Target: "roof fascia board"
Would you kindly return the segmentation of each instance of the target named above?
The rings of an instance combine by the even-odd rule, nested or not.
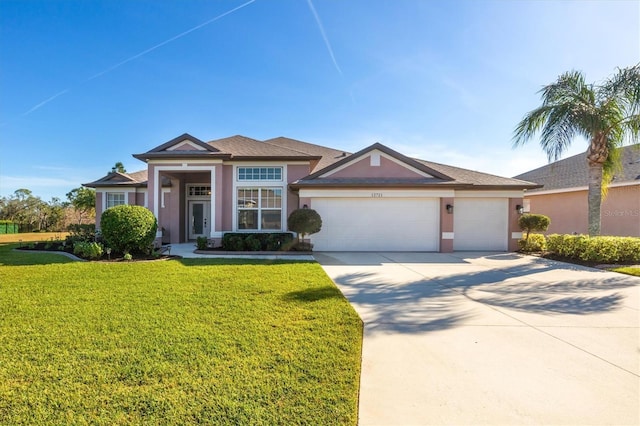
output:
[[[187,133],[185,133],[163,144],[158,146],[147,152],[148,153],[164,151],[173,146],[182,142],[187,141],[191,142],[204,150],[211,152],[219,152],[219,150],[208,144],[198,139]]]

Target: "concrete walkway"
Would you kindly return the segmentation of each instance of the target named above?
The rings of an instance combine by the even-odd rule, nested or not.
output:
[[[170,250],[166,252],[167,254],[176,255],[186,258],[222,258],[245,259],[280,259],[313,261],[314,259],[313,255],[309,254],[292,254],[292,252],[255,253],[247,252],[205,252],[201,251],[196,253],[196,244],[192,242],[187,243],[171,244],[163,247],[170,247]]]
[[[350,301],[365,322],[360,397],[360,425],[485,424],[574,424],[597,424],[640,425],[640,371],[639,332],[640,278],[513,254],[462,253],[450,254],[416,253],[315,253],[316,258]]]

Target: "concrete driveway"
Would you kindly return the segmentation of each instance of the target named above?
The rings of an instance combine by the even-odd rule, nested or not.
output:
[[[349,300],[365,323],[360,396],[360,425],[477,424],[617,424],[640,424],[640,372],[639,331],[640,279],[618,274],[509,253],[318,253],[314,256]]]

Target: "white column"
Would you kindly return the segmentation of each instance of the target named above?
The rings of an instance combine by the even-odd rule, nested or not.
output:
[[[210,226],[209,225],[210,230],[209,237],[212,238],[214,234],[215,228],[215,200],[216,196],[215,191],[215,174],[216,166],[211,167],[210,176],[211,193],[210,196]]]

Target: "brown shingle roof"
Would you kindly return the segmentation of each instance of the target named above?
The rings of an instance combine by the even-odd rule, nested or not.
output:
[[[143,187],[147,187],[148,175],[148,170],[142,170],[130,173],[110,172],[105,176],[93,182],[82,184],[83,186],[95,188],[100,187],[113,187],[122,186]],[[170,180],[163,176],[162,179],[162,186],[170,186]]]
[[[276,145],[263,142],[240,135],[233,136],[208,142],[209,145],[217,149],[221,152],[231,154],[232,158],[251,159],[265,158],[274,159],[293,159],[310,160],[314,159],[318,156]]]
[[[423,160],[416,160],[431,168],[451,177],[455,183],[462,184],[471,184],[475,187],[480,186],[513,186],[527,188],[538,186],[535,183],[521,179],[503,177],[482,172],[441,164]]]
[[[279,137],[271,139],[265,140],[264,143],[289,149],[315,156],[322,157],[311,171],[312,173],[325,168],[336,162],[341,160],[351,154],[350,153],[336,149],[313,144],[285,137]]]
[[[540,167],[517,176],[514,178],[526,180],[544,185],[541,189],[527,191],[529,192],[553,190],[572,188],[584,187],[588,186],[588,170],[586,156],[586,152]],[[640,144],[636,144],[620,148],[620,153],[622,170],[616,174],[612,183],[631,182],[638,182],[640,185]]]

